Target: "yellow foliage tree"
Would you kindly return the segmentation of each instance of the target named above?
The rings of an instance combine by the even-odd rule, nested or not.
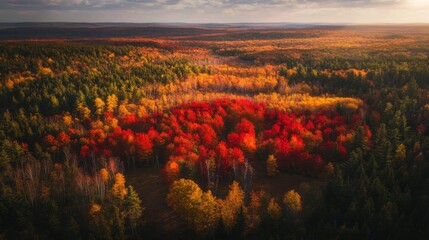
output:
[[[66,126],[70,126],[73,122],[73,121],[72,117],[68,114],[67,114],[63,116],[63,122]]]
[[[44,68],[46,67],[40,67],[39,72],[40,75],[45,76],[53,76],[53,71],[48,67]]]
[[[114,118],[106,118],[105,121],[104,129],[106,132],[112,129],[113,129],[118,126],[118,119]]]
[[[277,175],[278,171],[278,165],[277,160],[274,155],[270,154],[267,160],[267,175],[269,176],[273,176]]]
[[[104,123],[100,120],[96,120],[92,122],[91,121],[91,125],[90,123],[92,129],[104,129]]]
[[[134,229],[137,225],[142,215],[143,210],[141,206],[141,201],[137,194],[134,190],[132,186],[130,184],[128,193],[125,202],[126,213],[132,227]]]
[[[291,190],[286,193],[285,193],[283,198],[283,202],[287,209],[292,213],[296,214],[302,211],[302,203],[300,194],[298,193],[294,190]]]
[[[96,98],[94,102],[94,104],[96,111],[95,113],[98,115],[101,115],[102,114],[104,110],[105,104],[103,100],[99,98]]]
[[[77,107],[77,110],[82,118],[85,119],[89,118],[91,111],[88,107],[85,106],[81,103],[79,103]]]
[[[109,179],[109,177],[110,179],[109,174],[106,168],[102,168],[99,172],[101,180],[106,183]]]
[[[112,195],[116,198],[121,200],[125,200],[124,199],[127,193],[127,189],[125,185],[125,179],[123,175],[124,174],[118,173],[115,176],[115,182],[112,187]]]
[[[197,184],[191,180],[180,179],[172,183],[167,196],[167,201],[168,205],[178,212],[184,217],[187,222],[192,222],[192,219],[195,213],[196,205],[197,207],[200,203],[203,192]]]
[[[246,212],[245,222],[246,226],[246,230],[248,231],[255,228],[260,222],[261,220],[260,212],[261,206],[261,198],[265,193],[261,191],[262,192],[257,193],[253,192],[251,194],[251,198],[249,206],[246,209],[245,214]]]
[[[189,226],[194,227],[199,234],[206,234],[214,230],[219,219],[219,208],[216,199],[210,191],[204,193],[198,185],[191,180],[180,179],[172,183],[167,196],[167,204],[182,216]]]
[[[143,118],[147,113],[146,108],[143,106],[138,106],[137,109],[137,115],[139,118]]]
[[[221,217],[224,225],[227,230],[231,230],[236,223],[238,215],[240,211],[243,206],[244,200],[244,192],[236,181],[235,181],[230,185],[230,189],[227,196],[225,200],[219,200],[219,202],[221,209]]]
[[[12,89],[14,86],[14,82],[13,81],[9,79],[10,80],[7,80],[5,84],[7,88]]]
[[[271,198],[268,204],[267,208],[267,212],[269,216],[275,220],[276,220],[280,219],[281,215],[281,210],[280,206],[279,206],[274,198]]]
[[[89,212],[91,216],[93,216],[97,214],[97,213],[101,211],[101,206],[95,203],[94,202],[91,206],[90,210]]]
[[[209,233],[214,230],[219,220],[220,216],[219,205],[215,198],[212,194],[210,190],[208,192],[203,194],[201,198],[201,202],[198,207],[198,211],[196,211],[195,222],[195,226],[198,233],[203,234]]]
[[[114,94],[107,96],[107,111],[111,113],[113,113],[116,109],[118,105],[118,99],[116,95]]]
[[[127,108],[125,104],[121,104],[119,107],[118,112],[119,110],[119,115],[120,117],[124,117],[130,114],[130,113]]]

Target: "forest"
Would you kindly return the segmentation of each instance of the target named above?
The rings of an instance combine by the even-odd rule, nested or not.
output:
[[[125,26],[52,28],[42,25],[39,33],[29,33],[27,27],[1,28],[0,56],[0,239],[425,239],[429,234],[429,120],[429,81],[429,30],[428,26],[372,28],[362,27],[290,29],[215,26],[151,27]]]

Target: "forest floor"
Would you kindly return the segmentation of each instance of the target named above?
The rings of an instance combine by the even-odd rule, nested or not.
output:
[[[161,170],[154,167],[148,168],[140,168],[129,170],[126,175],[128,184],[132,185],[141,198],[144,209],[144,218],[146,221],[146,226],[149,230],[150,236],[145,235],[145,239],[180,239],[179,236],[183,237],[192,235],[192,232],[188,232],[185,224],[175,212],[166,205],[166,199],[168,188],[163,178]],[[276,198],[280,203],[284,193],[292,189],[298,190],[303,197],[304,206],[306,202],[310,203],[315,199],[311,199],[320,192],[326,184],[325,182],[314,178],[293,174],[280,173],[274,177],[269,177],[264,174],[264,171],[255,171],[262,174],[254,174],[252,190],[257,191],[263,190],[270,196]],[[225,194],[228,186],[224,186],[224,190]],[[225,195],[221,193],[218,195]],[[307,200],[305,196],[308,196]]]
[[[178,236],[185,237],[186,235],[186,226],[176,213],[172,209],[168,207],[165,200],[167,195],[168,189],[167,185],[165,184],[161,170],[154,167],[148,168],[139,168],[130,170],[126,175],[128,184],[132,185],[141,198],[144,209],[144,218],[146,221],[146,226],[149,231],[144,231],[150,233],[150,236],[144,236],[145,239],[182,239]]]

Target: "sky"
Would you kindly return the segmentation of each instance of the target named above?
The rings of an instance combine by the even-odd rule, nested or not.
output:
[[[338,1],[328,0],[201,0],[0,0],[0,22],[133,22],[137,23],[144,22],[174,22],[197,23],[278,22],[313,23],[429,23],[429,0],[344,0]]]

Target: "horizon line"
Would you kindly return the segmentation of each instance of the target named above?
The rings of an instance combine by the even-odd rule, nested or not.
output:
[[[86,23],[93,24],[217,24],[221,25],[236,24],[255,24],[253,25],[262,24],[291,24],[314,25],[429,25],[429,22],[291,22],[287,21],[283,22],[282,21],[264,22],[182,22],[178,21],[164,22],[150,22],[152,21],[144,22],[110,21],[0,21],[0,24],[7,24],[40,23],[77,23],[82,24]]]

